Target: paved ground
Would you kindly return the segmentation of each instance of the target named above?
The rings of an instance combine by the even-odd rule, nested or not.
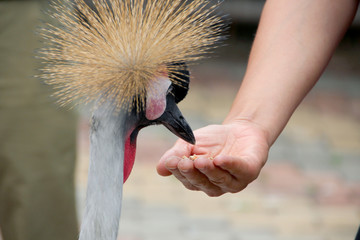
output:
[[[204,193],[187,191],[172,177],[163,178],[156,174],[155,165],[162,153],[172,145],[176,138],[162,127],[151,127],[142,131],[138,139],[138,150],[134,170],[125,186],[123,214],[120,226],[120,240],[175,240],[179,239],[198,240],[266,240],[300,239],[318,240],[353,239],[360,222],[360,74],[330,68],[324,75],[317,86],[310,94],[296,112],[283,133],[273,147],[267,164],[264,168],[258,180],[241,193],[235,194],[228,194],[218,198],[209,198]],[[229,109],[238,87],[245,67],[242,61],[225,61],[221,60],[199,65],[193,68],[193,79],[189,95],[181,105],[184,114],[194,129],[212,123],[220,123]],[[80,207],[83,207],[83,199],[86,179],[87,139],[86,124],[82,124],[82,130],[80,136],[80,157],[77,182],[79,191]]]

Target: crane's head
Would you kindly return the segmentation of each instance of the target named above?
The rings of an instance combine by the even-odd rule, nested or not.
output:
[[[139,130],[146,126],[154,124],[162,124],[178,136],[188,142],[194,143],[194,138],[191,130],[176,105],[186,95],[189,82],[189,75],[184,63],[191,63],[203,58],[203,55],[211,51],[222,38],[223,24],[222,18],[215,13],[221,1],[186,0],[182,1],[166,0],[155,0],[151,1],[141,0],[87,0],[54,0],[53,11],[50,15],[59,25],[48,24],[39,32],[46,43],[39,56],[43,60],[44,66],[41,70],[41,77],[56,89],[55,95],[59,98],[60,105],[96,103],[96,107],[102,107],[102,103],[112,102],[116,110],[124,110],[132,120],[127,127],[126,152],[125,159],[133,159],[125,163],[125,180],[132,167],[135,151],[135,139]]]
[[[139,130],[150,125],[162,124],[178,137],[192,144],[195,144],[195,139],[192,131],[182,114],[177,105],[187,94],[189,83],[189,73],[184,63],[171,64],[182,67],[176,73],[169,74],[165,70],[162,75],[158,76],[150,83],[146,95],[145,106],[139,111],[134,109],[129,113],[126,130],[124,165],[124,183],[127,179],[133,166],[135,157],[136,140]],[[175,78],[181,79],[181,86],[175,84],[170,79]]]

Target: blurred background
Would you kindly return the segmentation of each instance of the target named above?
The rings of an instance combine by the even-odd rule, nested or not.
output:
[[[341,43],[328,67],[316,86],[304,100],[271,150],[268,162],[257,180],[240,193],[234,194],[227,194],[217,198],[210,198],[203,193],[186,190],[174,177],[161,177],[157,175],[155,167],[162,154],[173,145],[177,138],[162,126],[147,128],[141,131],[138,138],[137,155],[133,171],[124,187],[124,201],[119,240],[276,240],[328,240],[353,239],[360,224],[360,13],[357,17]],[[182,112],[194,130],[209,124],[220,124],[228,112],[242,80],[264,0],[225,0],[220,10],[231,22],[226,41],[211,57],[191,67],[191,84],[188,96],[180,105]],[[77,130],[77,139],[76,194],[78,210],[78,216],[82,216],[85,198],[87,175],[89,146],[88,137],[89,117],[85,115],[80,117]]]
[[[137,156],[132,174],[125,185],[123,213],[120,225],[120,240],[175,240],[179,239],[196,240],[301,240],[326,240],[353,239],[360,224],[360,18],[359,14],[338,48],[329,66],[316,86],[309,94],[295,113],[284,131],[272,148],[268,162],[257,180],[240,193],[226,195],[216,198],[207,197],[204,193],[188,191],[172,177],[163,178],[157,175],[155,166],[161,156],[177,139],[162,126],[143,129],[138,138]],[[245,72],[247,59],[264,2],[260,0],[227,0],[222,4],[221,12],[230,16],[231,24],[224,46],[217,50],[209,59],[191,67],[192,76],[190,90],[186,99],[180,103],[180,107],[191,126],[195,129],[211,124],[220,124],[228,112]],[[87,170],[88,148],[87,119],[84,119],[79,128],[79,158],[77,176],[79,204],[83,207]]]

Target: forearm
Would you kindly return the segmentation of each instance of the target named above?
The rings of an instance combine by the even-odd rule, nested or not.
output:
[[[258,31],[252,48],[246,73],[240,89],[229,114],[224,123],[247,120],[256,123],[266,131],[269,145],[273,143],[281,132],[298,105],[319,78],[329,61],[336,47],[354,18],[359,1],[355,0],[300,0],[296,1],[280,0],[267,0],[261,18]]]

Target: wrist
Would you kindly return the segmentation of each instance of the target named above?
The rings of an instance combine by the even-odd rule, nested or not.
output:
[[[269,147],[270,147],[275,140],[273,140],[271,132],[265,126],[258,122],[250,115],[241,115],[234,117],[229,114],[225,119],[222,124],[225,125],[231,126],[233,128],[239,128],[244,129],[244,126],[257,130],[258,133],[259,131],[266,141]]]
[[[270,147],[273,144],[284,128],[301,99],[294,91],[289,91],[285,86],[287,82],[275,88],[271,87],[274,85],[267,82],[276,82],[278,78],[275,76],[269,76],[265,81],[263,75],[259,76],[247,73],[245,76],[242,84],[230,110],[223,123],[230,123],[247,122],[252,124],[262,130],[266,135],[266,139]]]

